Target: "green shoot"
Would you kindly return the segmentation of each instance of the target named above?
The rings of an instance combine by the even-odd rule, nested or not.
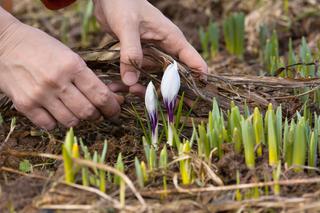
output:
[[[219,29],[217,24],[212,22],[211,21],[208,27],[208,36],[210,48],[210,56],[211,58],[215,57],[218,52],[219,48]]]
[[[202,50],[202,54],[204,58],[208,58],[209,56],[209,36],[207,32],[206,33],[203,27],[200,27],[199,32],[199,36]]]
[[[192,182],[192,171],[191,160],[189,155],[191,150],[190,143],[191,142],[187,141],[185,143],[180,145],[179,153],[179,157],[184,158],[179,161],[180,165],[180,172],[183,186],[184,185],[190,185]]]
[[[258,108],[256,107],[254,110],[253,121],[253,125],[255,136],[255,141],[257,146],[257,154],[259,157],[262,156],[262,144],[265,144],[265,136],[264,132],[263,121],[262,116]]]
[[[136,156],[135,159],[135,168],[136,176],[138,183],[138,184],[140,187],[141,188],[145,187],[144,186],[144,179],[142,170],[140,162]]]
[[[219,48],[219,29],[217,24],[213,22],[210,22],[206,31],[203,27],[200,27],[199,32],[199,36],[203,54],[203,57],[207,59],[215,57],[218,52]]]
[[[90,185],[89,180],[89,169],[87,167],[83,167],[81,168],[82,182],[83,186],[88,186]],[[84,159],[89,160],[91,160],[91,157],[87,147],[84,145],[82,140],[80,137],[80,145],[82,150],[84,154]]]
[[[210,148],[209,139],[208,141],[206,130],[203,122],[199,125],[198,126],[199,135],[198,144],[198,155],[201,157],[205,157],[206,160],[209,160],[210,152]]]
[[[64,166],[65,180],[67,183],[74,183],[74,174],[72,156],[72,152],[74,141],[74,135],[73,128],[70,128],[70,129],[67,133],[64,144],[62,146],[62,153],[64,162]]]
[[[279,147],[277,141],[277,137],[275,124],[275,114],[272,107],[272,104],[269,104],[267,113],[265,118],[267,122],[267,128],[268,140],[269,158],[269,165],[277,165],[278,161],[278,149]]]
[[[123,208],[125,205],[125,191],[126,189],[125,182],[121,177],[116,175],[115,178],[115,184],[119,185],[120,187],[119,191],[120,191],[119,197],[120,199],[120,204]],[[119,153],[115,167],[117,170],[123,173],[124,171],[124,164],[123,162],[121,153]]]
[[[241,124],[240,126],[241,117],[239,109],[237,106],[232,106],[231,109],[230,115],[228,121],[229,119],[229,134],[232,134],[232,141],[234,142],[235,148],[235,152],[240,154],[242,146],[241,133]]]
[[[143,175],[144,183],[147,183],[149,180],[149,176],[147,172],[146,164],[145,164],[143,160],[141,163],[141,170]]]
[[[192,131],[192,135],[190,141],[190,145],[192,148],[194,141],[196,141],[198,142],[199,140],[199,136],[197,132],[196,126],[193,119],[191,119],[192,121],[193,130]]]
[[[93,17],[93,8],[94,6],[92,1],[88,1],[84,11],[82,20],[81,37],[81,44],[83,47],[88,45],[88,37],[90,22]]]
[[[240,132],[238,128],[234,128],[233,133],[232,140],[234,144],[234,148],[236,153],[239,154],[241,153],[242,142],[241,135],[241,130]]]
[[[243,147],[244,145],[245,160],[246,164],[249,169],[253,169],[255,166],[255,154],[254,150],[255,146],[254,137],[254,133],[251,121],[249,118],[245,120],[244,119],[241,123],[242,135]]]
[[[306,40],[304,36],[303,38],[302,36],[301,43],[299,51],[299,54],[300,58],[303,63],[309,63],[313,62],[313,58],[311,50],[308,45]],[[315,76],[315,72],[314,67],[310,66],[302,66],[300,72],[301,76],[305,78],[309,77],[313,77]]]
[[[305,127],[306,121],[305,123],[305,118],[301,117],[299,120],[296,127],[294,140],[293,149],[293,165],[298,166],[296,169],[295,167],[295,171],[298,172],[302,171],[302,168],[299,167],[305,165],[306,156],[307,148],[305,131]]]
[[[140,129],[142,129],[145,140],[148,144],[151,144],[151,135],[147,133],[147,131],[144,124],[143,123],[142,119],[140,115],[137,111],[134,105],[132,105],[132,109],[134,110],[135,116],[136,117],[140,127],[142,128]],[[148,132],[151,132],[151,128],[150,127]],[[149,124],[149,122],[146,123]]]
[[[284,151],[285,157],[285,162],[286,162],[288,167],[290,167],[292,165],[293,155],[293,146],[295,138],[296,125],[294,121],[295,120],[292,120],[290,126],[288,134],[288,138],[286,142],[286,150]]]
[[[318,133],[316,129],[315,128],[313,132],[312,130],[309,146],[309,151],[308,166],[312,167],[316,167],[317,163],[317,155],[318,139]]]
[[[267,40],[270,36],[270,32],[267,26],[268,25],[260,25],[259,32],[259,39],[260,49],[263,50],[264,50],[267,43]],[[260,58],[263,59],[264,52],[262,51],[260,51]]]
[[[277,183],[274,186],[274,194],[277,196],[281,195],[280,194],[280,186],[277,182],[280,180],[281,170],[281,163],[280,160],[276,168],[273,169],[273,180]]]
[[[157,167],[157,162],[156,151],[154,147],[152,145],[150,149],[149,160],[149,164],[148,164],[150,171],[151,171]]]
[[[181,118],[183,105],[184,101],[184,92],[183,92],[180,98],[176,113],[175,125],[175,129],[178,129],[179,127],[180,122]]]
[[[276,114],[276,132],[278,148],[278,156],[280,159],[280,150],[282,146],[282,133],[283,129],[282,120],[282,109],[281,105],[277,107]]]
[[[293,49],[292,38],[290,38],[289,41],[288,48],[289,46],[288,57],[288,65],[292,65],[297,63],[297,56],[295,54]],[[292,78],[295,76],[290,72],[288,72],[287,75],[288,77]]]
[[[274,75],[275,74],[275,70],[278,68],[277,63],[279,60],[279,46],[278,39],[276,31],[273,31],[271,38],[267,40],[266,44],[264,48],[263,59],[265,68],[268,70],[270,75]]]
[[[244,118],[247,119],[250,115],[250,110],[246,100],[245,99],[244,106]]]
[[[167,195],[166,191],[167,189],[167,179],[166,172],[168,164],[168,157],[166,145],[165,145],[161,151],[160,154],[159,166],[162,170],[163,174],[162,173],[163,177],[163,189],[165,192],[163,196],[166,197]]]
[[[241,201],[242,199],[242,195],[240,189],[237,189],[236,191],[235,198],[236,196],[236,201]],[[240,174],[239,170],[237,170],[236,175],[236,184],[239,185],[240,183]]]
[[[223,27],[224,35],[226,46],[227,49],[229,53],[235,55],[240,58],[243,58],[244,50],[244,30],[245,28],[244,23],[245,17],[243,13],[233,13],[228,17],[224,20]]]
[[[105,192],[106,188],[106,175],[104,170],[99,170],[99,187],[100,191]],[[104,144],[103,148],[99,161],[99,163],[103,164],[104,162],[105,164],[105,160],[107,151],[108,144],[107,146],[107,141],[105,141]]]

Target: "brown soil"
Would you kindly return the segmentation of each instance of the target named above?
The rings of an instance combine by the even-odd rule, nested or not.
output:
[[[67,186],[62,183],[63,169],[60,161],[37,157],[20,157],[8,154],[8,150],[43,153],[60,154],[62,144],[66,129],[60,127],[51,132],[44,132],[38,129],[13,109],[6,106],[2,108],[0,95],[0,111],[5,123],[0,127],[0,143],[3,148],[0,154],[0,167],[13,170],[0,170],[0,212],[39,212],[40,207],[54,205],[73,204],[90,205],[95,207],[96,212],[115,211],[111,203],[104,200],[96,194],[80,189]],[[235,202],[235,190],[228,190],[191,193],[170,193],[166,199],[162,199],[157,190],[162,190],[162,176],[156,172],[154,179],[146,188],[140,191],[152,212],[232,212],[241,209],[247,212],[256,211],[269,212],[306,207],[311,208],[312,212],[320,209],[319,202],[320,184],[316,183],[281,186],[281,197],[266,196],[265,192],[267,188],[271,196],[274,187],[262,187],[258,189],[261,196],[258,200],[249,198],[241,202]],[[141,141],[142,131],[132,111],[132,103],[143,116],[143,100],[128,95],[119,120],[115,121],[104,120],[95,123],[83,122],[75,128],[76,135],[82,138],[91,150],[101,151],[104,139],[108,140],[107,164],[113,166],[120,151],[123,155],[126,168],[126,174],[135,181],[134,168],[134,157],[144,160],[144,153]],[[298,40],[302,35],[307,36],[311,46],[316,48],[319,40],[318,31],[320,23],[318,17],[306,14],[308,10],[315,6],[311,3],[305,3],[301,7],[302,1],[296,0],[291,7],[291,15],[295,17],[299,10],[306,16],[294,22],[290,28],[284,30],[283,23],[277,15],[269,16],[270,20],[253,19],[255,22],[248,26],[248,41],[251,45],[243,61],[233,58],[222,50],[216,58],[208,61],[210,72],[223,75],[227,74],[242,75],[258,75],[262,68],[258,62],[257,49],[257,35],[253,27],[260,21],[265,21],[269,24],[273,23],[275,27],[279,32],[281,51],[285,52],[288,37],[298,39],[293,42],[298,45]],[[205,26],[212,18],[220,24],[223,17],[231,11],[244,11],[248,16],[253,14],[256,9],[255,1],[240,1],[178,0],[174,1],[164,0],[152,0],[153,3],[179,26],[190,42],[199,50],[198,27]],[[265,149],[263,156],[257,159],[256,169],[249,171],[245,165],[243,155],[234,153],[232,149],[232,144],[225,144],[224,149],[225,154],[221,160],[214,158],[210,167],[223,181],[225,185],[236,185],[236,172],[240,171],[240,184],[264,182],[272,180],[272,168],[268,166],[268,157]],[[73,18],[69,31],[68,46],[79,48],[80,34],[79,23],[81,19],[80,15],[71,8],[57,12],[62,15],[58,18],[55,13],[46,11],[41,5],[29,0],[15,2],[14,11],[21,20],[40,28],[59,38],[61,37],[59,31],[64,13]],[[198,123],[205,120],[212,104],[200,99],[191,116]],[[281,180],[301,179],[318,177],[320,172],[307,170],[300,174],[288,169],[281,174]],[[112,71],[107,80],[120,80],[117,74],[117,63],[104,63],[94,61],[95,70],[98,75],[108,68]],[[223,95],[218,97],[222,104],[229,104],[231,97],[227,96],[224,90],[212,84],[200,85],[208,93]],[[297,99],[283,100],[285,115],[291,116],[301,105]],[[269,88],[261,91],[265,94],[266,100],[279,103],[271,97],[275,94],[281,96],[291,93],[287,91],[275,91]],[[168,189],[176,190],[173,180],[178,170],[178,164],[173,164],[168,175]],[[19,163],[26,158],[34,167],[32,173],[22,174],[19,170]],[[10,127],[10,120],[14,115],[17,119],[17,127],[7,142],[3,144]],[[102,33],[95,33],[96,37],[90,34],[90,46],[95,47],[103,44],[99,39],[104,37]],[[126,203],[132,206],[139,206],[139,202],[128,189]],[[118,189],[111,183],[107,187],[108,195],[118,200]],[[263,102],[253,98],[248,101],[250,106],[263,106]],[[183,135],[190,136],[192,129],[188,119]],[[252,194],[252,189],[242,189],[242,194]],[[189,189],[201,188],[196,181]],[[235,98],[236,103],[244,103],[244,98]],[[207,180],[207,186],[217,185],[211,180]],[[143,75],[142,82],[146,82],[148,77]],[[195,97],[194,93],[190,93],[189,98]],[[156,73],[159,80],[162,74]],[[245,94],[252,90],[243,90]],[[170,153],[171,161],[174,155]],[[315,208],[310,207],[317,204]],[[187,106],[184,113],[188,110]]]

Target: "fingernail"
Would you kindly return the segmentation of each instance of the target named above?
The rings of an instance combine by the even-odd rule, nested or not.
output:
[[[130,86],[135,84],[136,83],[137,83],[139,75],[139,73],[137,72],[126,72],[123,77],[123,81],[126,85]]]

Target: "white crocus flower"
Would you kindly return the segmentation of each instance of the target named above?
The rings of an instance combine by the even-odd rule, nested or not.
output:
[[[145,97],[145,104],[149,117],[151,125],[152,133],[152,144],[155,146],[153,147],[157,147],[158,139],[158,101],[157,97],[156,90],[152,82],[150,81],[147,87]]]
[[[162,78],[161,85],[161,93],[163,97],[163,100],[167,110],[168,116],[168,143],[171,147],[173,144],[173,134],[172,129],[174,122],[174,111],[176,100],[180,87],[180,78],[176,61],[172,61],[174,62],[168,66],[165,71]]]

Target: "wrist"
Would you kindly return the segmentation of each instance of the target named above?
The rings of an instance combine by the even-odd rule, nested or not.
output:
[[[0,36],[5,32],[6,32],[8,28],[10,28],[11,25],[17,22],[19,22],[16,18],[6,11],[1,7],[0,8]]]
[[[10,50],[10,45],[12,46],[14,42],[13,40],[17,40],[16,39],[14,35],[20,34],[18,32],[17,34],[18,28],[22,25],[23,25],[20,21],[13,16],[2,8],[0,6],[0,57],[2,56],[5,51],[9,48]]]

